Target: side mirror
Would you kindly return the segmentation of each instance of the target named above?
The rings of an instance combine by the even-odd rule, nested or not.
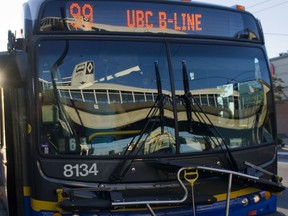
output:
[[[24,80],[27,70],[27,53],[21,50],[14,50],[10,52],[0,52],[0,86],[3,87],[20,87],[24,85]]]

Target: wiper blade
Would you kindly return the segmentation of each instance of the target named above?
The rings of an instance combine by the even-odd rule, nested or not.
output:
[[[186,62],[184,61],[182,61],[182,66],[183,78],[184,94],[185,92],[183,99],[186,106],[186,112],[187,118],[189,125],[189,130],[187,130],[191,133],[193,132],[192,121],[192,99],[191,101],[192,95],[190,91],[188,79],[187,72]]]
[[[213,138],[211,141],[215,144],[220,147],[224,154],[232,169],[237,171],[238,170],[239,170],[237,163],[228,146],[225,140],[215,126],[208,116],[207,114],[202,108],[198,101],[196,100],[195,99],[191,93],[188,79],[186,63],[185,61],[182,61],[183,83],[184,91],[184,95],[182,96],[186,108],[187,118],[189,125],[189,132],[193,132],[193,128],[192,113],[194,110],[195,115],[199,122],[204,123],[204,124],[207,128],[211,132],[213,133],[215,137],[218,136],[221,140],[225,147],[226,151],[222,148],[221,142],[216,138],[216,142]],[[198,114],[197,111],[198,109],[203,115],[203,116]]]
[[[124,177],[129,169],[129,168],[133,162],[133,161],[138,154],[142,147],[148,137],[147,135],[144,140],[142,139],[145,133],[149,134],[152,130],[154,127],[156,123],[160,121],[161,127],[161,134],[165,133],[164,132],[164,106],[169,97],[168,95],[163,94],[162,89],[161,80],[158,63],[156,60],[154,63],[157,88],[157,92],[158,94],[156,99],[153,105],[149,111],[145,119],[147,119],[147,120],[138,137],[135,143],[134,141],[136,137],[137,136],[133,137],[133,138],[126,149],[124,153],[125,157],[122,161],[122,162],[118,164],[115,169],[110,178],[113,181],[121,182]],[[133,156],[131,159],[130,156],[131,156],[140,142],[141,141],[142,142],[137,151]],[[158,114],[156,113],[159,113],[159,120],[155,121],[154,117]],[[148,131],[147,130],[148,127],[151,122],[153,123],[151,127],[150,127]],[[131,161],[127,165],[129,157]]]
[[[69,135],[71,136],[75,135],[75,133],[72,129],[69,123],[69,121],[65,113],[65,111],[61,103],[60,102],[59,94],[57,88],[56,80],[56,76],[58,68],[63,62],[68,52],[69,48],[69,43],[66,39],[65,49],[64,49],[62,54],[61,55],[52,66],[50,70],[52,84],[53,88],[53,92],[58,110],[59,110],[60,118],[60,120],[64,122],[65,124],[65,126],[62,125],[63,128],[68,131]]]
[[[154,62],[155,68],[156,79],[157,85],[157,89],[159,105],[158,104],[160,118],[161,128],[161,134],[165,133],[164,132],[164,99],[168,98],[167,97],[163,95],[161,80],[159,68],[158,61]]]

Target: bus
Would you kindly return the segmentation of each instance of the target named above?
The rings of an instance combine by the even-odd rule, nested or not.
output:
[[[194,215],[224,215],[228,216],[261,215],[276,212],[278,194],[285,190],[277,173],[277,135],[273,89],[262,29],[259,21],[241,6],[227,7],[195,2],[144,0],[30,0],[23,4],[24,26],[20,38],[9,30],[7,51],[0,53],[1,125],[1,200],[9,215],[66,216],[86,215],[113,216],[175,215],[179,216]]]

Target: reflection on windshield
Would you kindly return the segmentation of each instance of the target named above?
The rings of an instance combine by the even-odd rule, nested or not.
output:
[[[267,142],[272,140],[271,133],[268,129],[270,123],[266,116],[270,114],[267,108],[267,100],[271,100],[270,89],[267,67],[264,60],[263,55],[259,50],[250,48],[230,47],[225,50],[222,46],[194,45],[188,45],[174,44],[171,50],[173,62],[173,71],[177,74],[182,74],[184,60],[191,93],[193,97],[192,104],[192,119],[193,133],[192,138],[195,134],[202,135],[207,138],[206,148],[212,148],[218,143],[218,147],[223,140],[231,148],[244,147]],[[187,121],[187,104],[178,104],[178,113],[181,131],[189,131],[189,121]],[[181,96],[181,92],[185,92],[182,75],[177,77],[179,78],[175,80],[176,94]],[[207,130],[206,124],[215,126],[221,137],[212,131],[213,137],[219,139],[220,142],[211,142],[211,130]],[[199,104],[201,109],[197,108],[194,104]],[[207,114],[208,120],[204,119]]]
[[[39,44],[39,79],[41,90],[40,100],[42,107],[41,148],[44,154],[66,154],[108,156],[121,156],[129,152],[137,156],[146,155],[169,155],[177,153],[186,153],[217,150],[222,148],[224,143],[230,148],[244,147],[268,142],[272,140],[267,102],[271,100],[270,87],[267,68],[261,51],[249,48],[179,44],[171,45],[171,50],[175,89],[171,89],[166,49],[164,43],[140,42],[95,41],[60,41],[45,41]],[[182,71],[183,67],[184,61],[190,90],[184,91]],[[183,96],[188,92],[192,93],[191,103],[183,102]],[[172,109],[175,102],[177,110]]]

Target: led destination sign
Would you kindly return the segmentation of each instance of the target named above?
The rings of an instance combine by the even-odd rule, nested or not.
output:
[[[202,14],[184,13],[179,12],[169,13],[173,16],[169,16],[167,12],[163,11],[158,11],[154,12],[150,10],[132,9],[128,9],[125,11],[126,17],[126,27],[133,28],[150,28],[169,29],[173,29],[177,31],[202,31],[202,24],[201,22]],[[80,3],[71,3],[69,7],[69,15],[74,18],[75,22],[70,24],[73,28],[77,29],[82,27],[86,28],[93,28],[94,24],[94,7],[90,4],[85,3],[82,7]]]
[[[138,27],[154,28],[154,27],[162,29],[173,28],[174,30],[181,31],[191,30],[194,31],[202,31],[201,20],[202,16],[201,14],[197,14],[181,13],[180,15],[174,12],[172,17],[168,17],[166,12],[162,11],[159,11],[156,15],[156,23],[155,27],[154,24],[150,22],[150,17],[151,19],[155,16],[152,11],[134,10],[127,10],[127,26],[130,27],[135,27],[140,28]]]
[[[254,17],[247,13],[243,13],[235,10],[226,10],[222,8],[205,7],[197,4],[183,4],[167,2],[162,3],[126,1],[112,1],[107,0],[103,1],[49,1],[43,11],[42,18],[40,24],[40,31],[80,31],[89,32],[93,31],[98,32],[121,32],[153,34],[176,34],[195,35],[217,37],[233,37],[246,29],[249,29],[249,33],[253,33],[253,39],[259,39],[259,35]],[[65,8],[65,16],[63,19],[63,8]]]

